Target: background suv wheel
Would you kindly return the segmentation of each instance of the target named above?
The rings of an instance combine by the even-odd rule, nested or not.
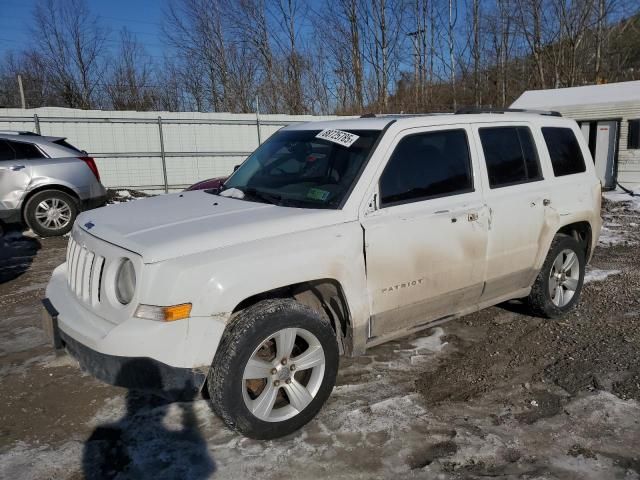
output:
[[[37,193],[30,198],[25,207],[25,220],[29,227],[37,234],[43,237],[63,235],[71,230],[76,217],[78,213],[78,205],[76,199],[69,195],[63,192],[55,190],[46,190]]]

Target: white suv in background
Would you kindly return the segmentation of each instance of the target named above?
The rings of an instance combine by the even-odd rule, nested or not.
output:
[[[559,317],[578,303],[586,265],[599,237],[601,189],[590,154],[575,122],[555,115],[505,112],[407,116],[385,116],[300,124],[281,129],[256,150],[220,188],[166,195],[88,212],[78,217],[71,235],[66,262],[55,270],[47,288],[45,327],[58,347],[64,347],[90,372],[104,381],[129,387],[200,390],[206,384],[214,409],[229,427],[253,438],[275,438],[295,431],[315,416],[333,389],[340,355],[357,355],[378,344],[510,299],[523,299],[537,315]]]

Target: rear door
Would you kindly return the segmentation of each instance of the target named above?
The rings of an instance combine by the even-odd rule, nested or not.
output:
[[[362,220],[365,236],[366,268],[371,316],[368,338],[379,337],[436,320],[476,304],[481,292],[484,275],[487,238],[487,213],[483,203],[480,186],[475,177],[475,159],[469,141],[471,133],[467,125],[405,130],[398,135],[377,184],[379,203],[378,209],[365,215]]]
[[[22,148],[22,144],[10,140],[0,139],[0,208],[7,210],[12,210],[18,208],[21,200],[29,184],[31,176],[28,159],[22,158],[29,154],[27,149]],[[43,156],[36,147],[31,146],[36,151],[38,155]]]
[[[548,188],[545,182],[533,135],[533,127],[526,123],[493,123],[487,126],[477,125],[474,129],[481,156],[484,176],[486,181],[485,200],[490,212],[490,226],[488,240],[486,282],[481,301],[486,301],[504,296],[530,285],[536,273],[534,269],[539,250],[539,242],[545,222],[545,205],[548,201]]]

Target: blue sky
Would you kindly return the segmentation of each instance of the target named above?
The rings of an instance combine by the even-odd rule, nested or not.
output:
[[[124,26],[134,34],[140,43],[144,45],[148,55],[162,57],[162,37],[160,24],[162,19],[162,11],[166,2],[162,0],[87,0],[90,10],[101,18],[101,24],[111,30],[110,44],[115,45],[120,31]],[[10,50],[19,50],[29,43],[32,13],[37,0],[0,0],[0,57]]]

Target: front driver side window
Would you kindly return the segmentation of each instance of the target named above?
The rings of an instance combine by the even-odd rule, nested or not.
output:
[[[397,145],[380,178],[380,192],[382,207],[473,191],[473,178],[467,136],[464,129],[454,129],[416,134],[405,137]]]

